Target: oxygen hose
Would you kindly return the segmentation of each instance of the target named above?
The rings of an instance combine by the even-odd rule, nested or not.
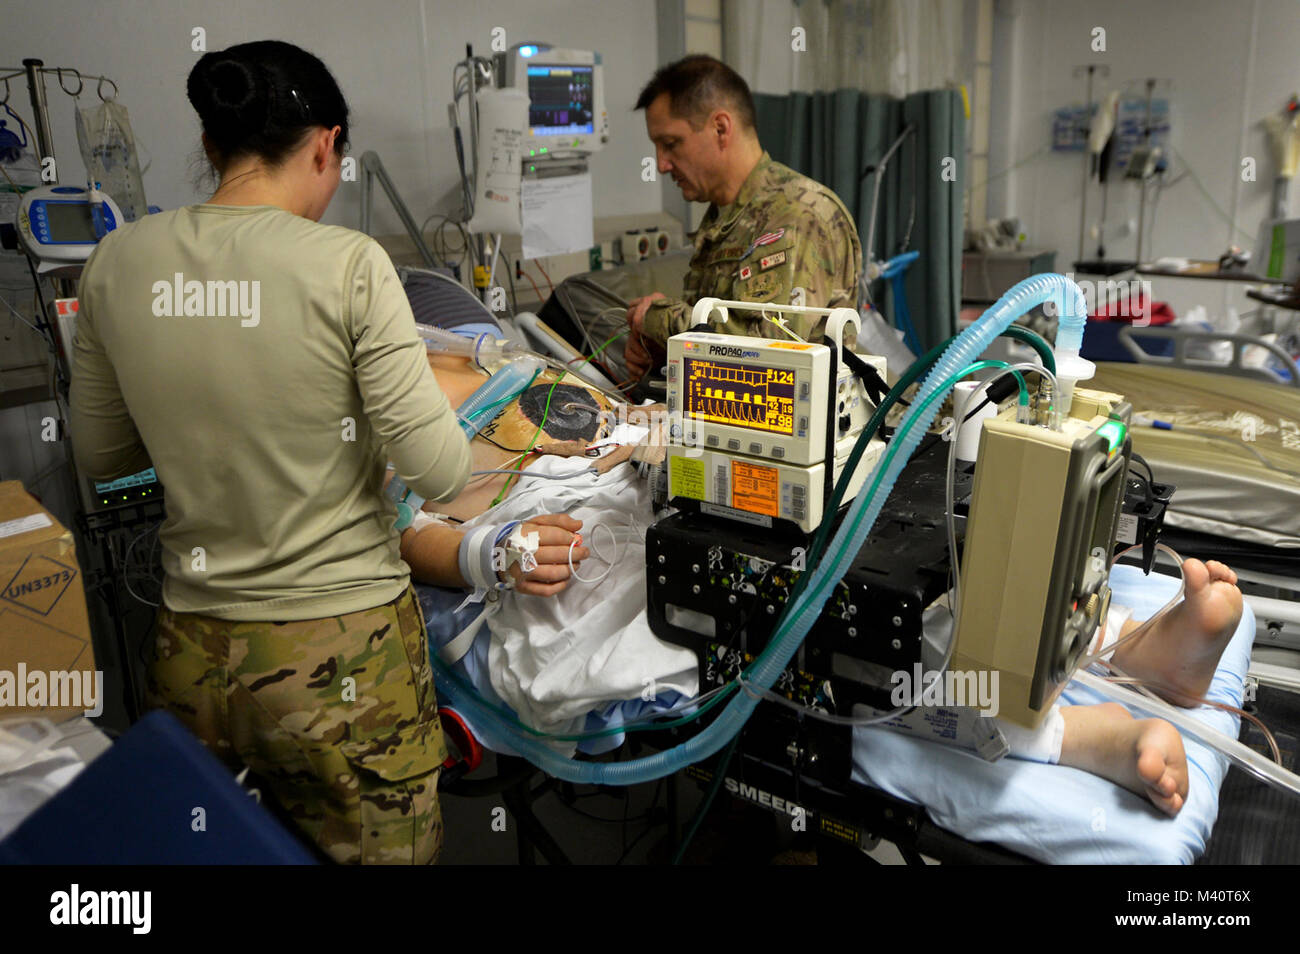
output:
[[[747,669],[744,681],[766,689],[773,685],[814,624],[833,589],[857,555],[901,472],[937,413],[939,400],[1004,329],[1032,307],[1051,301],[1060,317],[1059,337],[1070,343],[1076,360],[1087,310],[1079,287],[1061,275],[1045,274],[1031,277],[1016,285],[947,347],[931,369],[884,459],[877,466],[869,494],[857,498],[829,545],[829,557],[800,579],[808,585],[787,604],[769,645]],[[494,724],[518,753],[550,775],[575,783],[631,785],[658,779],[715,754],[739,732],[759,702],[747,692],[735,695],[710,726],[680,745],[648,757],[619,763],[577,762],[502,723],[475,696],[457,694],[446,680],[439,680],[439,689],[449,696],[448,701]]]

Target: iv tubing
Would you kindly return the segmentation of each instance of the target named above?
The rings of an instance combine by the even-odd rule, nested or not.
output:
[[[1261,780],[1291,794],[1300,796],[1300,777],[1286,770],[1234,739],[1189,716],[1187,712],[1162,701],[1136,693],[1125,691],[1105,679],[1085,670],[1075,673],[1074,680],[1123,704],[1143,710],[1153,716],[1167,720],[1184,733],[1219,751],[1240,767]]]

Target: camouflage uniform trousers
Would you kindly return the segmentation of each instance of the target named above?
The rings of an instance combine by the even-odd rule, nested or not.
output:
[[[447,752],[438,718],[424,622],[410,587],[401,597],[380,607],[336,617],[283,623],[236,622],[160,609],[155,655],[147,675],[151,706],[168,708],[233,769],[250,766],[272,798],[327,855],[340,863],[427,864],[437,859],[443,836],[436,781]]]

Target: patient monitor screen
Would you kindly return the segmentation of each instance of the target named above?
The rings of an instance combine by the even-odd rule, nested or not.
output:
[[[95,243],[96,237],[89,202],[46,202],[44,206],[49,228],[49,238],[52,243]]]
[[[529,104],[529,125],[534,136],[583,134],[594,132],[593,66],[576,66],[528,65],[527,70]]]
[[[684,414],[700,420],[789,436],[793,434],[795,371],[791,369],[756,367],[688,357],[684,359],[685,388]]]

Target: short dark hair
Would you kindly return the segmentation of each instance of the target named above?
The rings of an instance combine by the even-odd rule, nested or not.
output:
[[[292,44],[275,39],[240,44],[205,54],[194,66],[187,79],[187,96],[198,113],[215,163],[220,167],[241,156],[256,155],[274,167],[280,165],[313,128],[341,128],[334,150],[342,155],[348,139],[348,107],[336,82],[322,60]]]
[[[699,129],[714,109],[729,108],[744,128],[754,129],[756,124],[754,103],[750,89],[742,77],[724,63],[708,55],[693,54],[658,69],[638,97],[635,109],[645,109],[662,94],[668,94],[673,115],[686,119],[694,128]]]

